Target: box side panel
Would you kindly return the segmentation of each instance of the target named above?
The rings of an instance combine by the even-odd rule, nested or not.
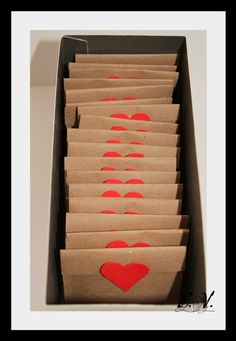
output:
[[[190,216],[189,227],[190,233],[189,237],[186,270],[184,273],[183,285],[182,292],[184,301],[187,293],[193,293],[192,297],[206,291],[205,265],[204,256],[203,231],[201,206],[197,159],[196,151],[193,114],[190,83],[186,41],[182,47],[180,53],[179,67],[180,75],[179,81],[175,91],[174,102],[179,103],[181,108],[180,117],[180,136],[181,158],[180,162],[181,176],[181,180],[184,184],[182,214],[186,213]]]

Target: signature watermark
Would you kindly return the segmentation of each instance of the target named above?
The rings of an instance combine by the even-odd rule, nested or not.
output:
[[[208,298],[207,295],[204,291],[198,295],[193,295],[193,293],[192,292],[186,293],[181,303],[178,304],[176,309],[174,310],[177,312],[183,311],[192,313],[195,312],[199,314],[203,313],[204,312],[214,312],[212,301],[212,297],[216,291],[212,291]],[[184,302],[194,302],[192,303],[182,303]]]

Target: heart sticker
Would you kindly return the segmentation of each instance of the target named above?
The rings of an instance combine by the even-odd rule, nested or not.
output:
[[[114,126],[110,129],[113,130],[128,131],[128,129],[122,126]],[[134,131],[141,132],[146,132],[149,130],[142,129],[138,129]]]
[[[104,171],[115,171],[118,170],[113,167],[104,167],[99,170]],[[136,171],[136,169],[134,168],[125,168],[124,171]]]
[[[119,264],[121,263],[111,262],[107,262],[101,266],[100,271],[101,275],[118,287],[122,290],[126,292],[147,275],[149,271],[149,269],[145,264],[137,263],[132,263],[125,265]]]
[[[137,113],[133,114],[130,118],[127,114],[121,113],[115,113],[117,114],[113,114],[109,117],[116,118],[118,118],[132,120],[149,121],[151,121],[149,116],[147,115],[149,114],[143,113]]]
[[[105,143],[116,143],[121,144],[121,141],[119,140],[114,139],[110,139],[110,140],[105,141]],[[141,145],[144,144],[140,141],[133,141],[129,143],[132,144],[137,144]]]
[[[105,157],[123,157],[123,156],[121,153],[114,151],[109,151],[111,152],[107,152],[102,156]],[[140,157],[144,157],[144,154],[140,153],[130,153],[126,155],[124,157],[136,157],[134,158]]]
[[[118,191],[112,190],[108,190],[110,191],[106,191],[100,196],[105,197],[122,197],[122,196]],[[129,192],[123,195],[124,198],[144,198],[144,196],[139,192]]]
[[[140,179],[132,179],[128,180],[125,182],[124,182],[119,179],[108,179],[104,181],[103,182],[103,183],[114,184],[124,184],[122,183],[127,184],[144,184],[144,182]]]
[[[130,246],[129,247],[128,243],[122,240],[118,240],[114,241],[110,243],[105,247],[108,248],[119,248],[136,247],[147,247],[151,246],[151,244],[144,242],[138,242]]]

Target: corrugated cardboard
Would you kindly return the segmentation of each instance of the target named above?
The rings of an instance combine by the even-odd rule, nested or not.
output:
[[[118,214],[124,214],[127,212],[137,212],[137,214],[149,215],[156,214],[171,215],[177,214],[175,215],[181,214],[181,206],[182,202],[181,200],[167,199],[144,199],[140,198],[136,199],[130,198],[121,198],[99,197],[68,197],[68,211],[72,213],[100,213],[103,211],[111,210]]]
[[[105,156],[107,152],[114,152],[120,154],[121,157],[129,157],[130,154],[135,154],[142,155],[142,157],[175,157],[179,158],[180,152],[180,148],[164,146],[154,146],[133,144],[101,143],[94,143],[72,142],[68,142],[68,148],[67,153],[68,157],[90,157],[88,156],[95,157],[101,157]]]
[[[114,118],[88,115],[82,116],[82,114],[79,118],[79,129],[100,129],[109,130],[114,127],[121,126],[125,128],[130,131],[144,130],[147,132],[161,133],[165,133],[174,134],[178,132],[178,124],[162,122],[151,122],[147,121],[129,120]]]
[[[168,85],[174,87],[174,82],[173,80],[153,79],[145,79],[141,80],[137,79],[136,78],[135,83],[133,79],[109,79],[89,78],[91,79],[82,78],[78,79],[74,78],[68,78],[64,79],[64,89],[66,90],[77,89],[89,89],[96,88],[125,87],[134,86],[161,85]]]
[[[172,229],[168,230],[166,229],[164,230],[144,230],[140,231],[136,230],[130,231],[123,231],[101,232],[92,232],[70,233],[66,233],[66,249],[84,249],[105,248],[111,243],[115,241],[125,241],[130,247],[135,244],[141,242],[147,243],[151,246],[174,246],[187,245],[189,230],[187,229]]]
[[[157,171],[132,171],[132,173],[125,171],[69,171],[65,171],[65,179],[66,183],[70,184],[75,183],[103,183],[110,179],[118,179],[124,183],[128,181],[133,179],[137,179],[142,180],[146,184],[172,184],[180,182],[180,172],[162,171],[163,172]]]
[[[81,232],[88,232],[111,231],[118,230],[122,231],[127,230],[143,230],[176,229],[180,229],[187,228],[188,222],[188,215],[158,215],[124,214],[113,214],[79,213],[70,213],[66,212],[66,233]]]
[[[121,197],[130,192],[137,192],[141,194],[145,198],[173,199],[182,199],[183,184],[144,184],[141,186],[138,184],[97,184],[91,183],[93,184],[69,184],[67,194],[70,197],[98,197],[102,196],[104,192],[109,191],[115,191],[120,194]]]
[[[95,157],[65,157],[65,170],[79,170],[85,171],[85,170],[89,171],[94,170],[92,171],[101,170],[105,167],[114,167],[114,170],[125,170],[130,168],[141,171],[176,171],[177,167],[177,159],[173,157],[173,158],[168,157],[158,158],[117,158]],[[133,173],[129,172],[131,175]]]
[[[99,101],[104,102],[108,98],[114,98],[117,100],[123,100],[126,98],[134,98],[138,99],[172,97],[173,87],[168,85],[161,85],[157,86],[139,86],[127,87],[107,88],[85,89],[77,90],[79,89],[71,90],[65,90],[65,103],[75,103],[92,102]]]
[[[107,63],[103,64],[89,63],[69,63],[68,66],[69,69],[93,69],[97,68],[102,69],[106,68],[117,69],[135,69],[150,70],[169,71],[176,71],[177,69],[177,65],[158,65],[140,64],[142,65],[134,64],[111,64]]]
[[[75,63],[96,63],[119,64],[137,64],[142,65],[140,64],[153,65],[172,65],[176,64],[177,60],[177,54],[127,54],[108,54],[102,53],[104,54],[75,54]]]
[[[143,145],[166,146],[175,147],[179,145],[180,135],[176,134],[153,133],[147,132],[123,131],[110,130],[88,129],[72,129],[68,128],[67,131],[67,142],[88,142],[105,143],[109,141],[115,140],[125,144],[136,142],[142,143]]]
[[[79,250],[61,250],[61,257],[62,271],[63,277],[65,302],[72,303],[79,302],[124,303],[178,303],[181,286],[182,272],[185,268],[186,246],[170,246],[168,247],[131,248],[123,249],[101,249]],[[132,288],[125,292],[101,275],[100,270],[101,266],[109,262],[117,262],[124,265],[134,263],[142,263],[149,267],[149,273],[132,287]]]

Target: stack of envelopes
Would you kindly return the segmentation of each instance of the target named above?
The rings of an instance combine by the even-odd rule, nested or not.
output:
[[[61,250],[61,265],[64,288],[64,298],[66,303],[158,303],[162,304],[178,302],[181,290],[182,277],[185,266],[186,248],[188,237],[188,216],[181,214],[183,185],[180,181],[181,170],[179,169],[180,151],[179,145],[180,139],[178,123],[181,109],[179,104],[172,104],[172,97],[178,78],[176,54],[97,55],[91,54],[75,55],[75,63],[68,63],[69,78],[64,79],[65,97],[65,123],[67,127],[67,156],[65,160],[65,176],[67,201],[65,250]]]

